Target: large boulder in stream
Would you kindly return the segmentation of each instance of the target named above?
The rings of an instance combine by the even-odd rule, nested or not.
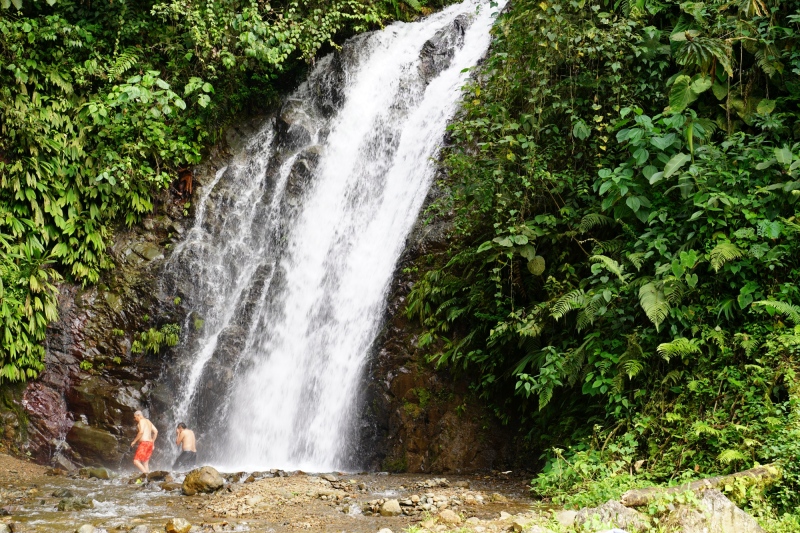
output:
[[[580,509],[575,518],[575,525],[579,528],[586,524],[599,524],[616,526],[632,532],[645,531],[650,527],[650,520],[648,516],[644,514],[624,506],[618,501],[611,500],[597,507]]]
[[[218,471],[212,467],[205,466],[191,471],[185,477],[182,487],[182,490],[185,495],[191,496],[200,493],[211,493],[221,489],[224,485],[224,480]]]
[[[755,519],[734,504],[718,490],[705,490],[696,505],[683,505],[676,508],[667,518],[664,523],[664,531],[668,533],[764,533],[763,529],[759,526]]]

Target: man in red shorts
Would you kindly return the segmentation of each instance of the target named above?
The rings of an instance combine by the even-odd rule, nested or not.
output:
[[[158,431],[152,423],[144,417],[141,411],[134,412],[134,418],[138,426],[138,432],[136,437],[131,444],[132,448],[138,441],[139,443],[133,462],[136,467],[144,474],[149,473],[149,460],[153,452],[154,447],[154,443],[158,435]]]

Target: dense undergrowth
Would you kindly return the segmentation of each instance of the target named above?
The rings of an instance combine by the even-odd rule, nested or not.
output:
[[[281,0],[270,3],[260,0],[171,1],[3,0],[0,6],[0,329],[0,382],[34,378],[43,367],[43,341],[47,324],[57,317],[57,284],[61,279],[84,284],[96,283],[102,272],[114,267],[106,252],[114,227],[134,224],[151,211],[157,193],[175,184],[180,172],[195,164],[229,120],[251,107],[265,108],[290,89],[315,55],[354,33],[376,28],[392,18],[411,18],[443,2],[408,0]]]
[[[793,510],[800,501],[797,358],[800,345],[800,220],[796,220],[800,165],[800,2],[761,0],[689,2],[645,0],[517,0],[500,19],[493,48],[477,83],[466,88],[463,114],[451,127],[452,145],[444,155],[447,178],[440,184],[452,193],[432,207],[428,216],[454,220],[451,251],[422,259],[425,267],[409,298],[408,314],[419,318],[427,330],[421,341],[437,364],[462,370],[500,418],[524,427],[531,449],[546,450],[533,489],[540,496],[580,504],[575,498],[607,499],[636,484],[674,482],[776,461],[784,470],[783,480],[757,498],[752,487],[739,495],[766,516]]]

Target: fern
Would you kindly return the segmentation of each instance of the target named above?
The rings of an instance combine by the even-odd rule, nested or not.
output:
[[[601,305],[601,300],[602,296],[599,294],[587,302],[583,309],[581,309],[577,316],[577,327],[578,331],[582,331],[594,323],[597,311]]]
[[[667,361],[669,361],[674,357],[684,358],[693,354],[700,354],[701,350],[696,339],[687,339],[683,337],[679,337],[668,343],[662,343],[657,348],[657,353]]]
[[[591,213],[586,215],[582,218],[578,229],[580,233],[585,233],[596,227],[608,226],[615,223],[614,219],[610,217],[596,213]]]
[[[740,258],[745,255],[745,252],[729,241],[726,241],[719,244],[712,249],[709,255],[709,259],[712,266],[717,272],[721,269],[723,265],[729,261]]]
[[[116,57],[114,64],[109,67],[107,71],[108,80],[116,80],[123,74],[135,66],[139,60],[138,49],[131,47],[129,47]]]
[[[622,363],[622,368],[629,379],[632,379],[640,373],[644,368],[644,364],[639,360],[635,359],[631,359]]]
[[[586,295],[582,289],[575,289],[561,297],[554,305],[551,311],[551,316],[557,320],[563,317],[572,310],[580,309],[586,305]]]
[[[639,291],[639,300],[642,308],[647,316],[655,326],[657,331],[659,331],[660,324],[665,320],[669,312],[670,304],[660,286],[655,282],[651,282],[642,286]]]
[[[597,263],[602,263],[608,271],[616,275],[621,281],[625,281],[622,268],[620,264],[615,260],[611,258],[604,255],[595,255],[591,257],[590,256],[589,261]]]
[[[725,464],[729,464],[736,461],[742,461],[748,459],[741,451],[731,449],[727,449],[722,452],[718,455],[717,460]]]
[[[761,306],[771,308],[790,319],[794,324],[800,324],[800,306],[793,305],[785,302],[768,300],[764,300],[760,301],[752,302],[751,306]]]

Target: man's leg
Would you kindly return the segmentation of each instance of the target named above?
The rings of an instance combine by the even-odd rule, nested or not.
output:
[[[142,473],[147,474],[148,472],[145,466],[138,460],[134,459],[134,461],[133,462],[137,469],[139,469]]]
[[[150,472],[149,467],[149,458],[148,460],[144,462],[143,467],[144,465],[144,470],[142,471],[146,474],[148,474]]]

